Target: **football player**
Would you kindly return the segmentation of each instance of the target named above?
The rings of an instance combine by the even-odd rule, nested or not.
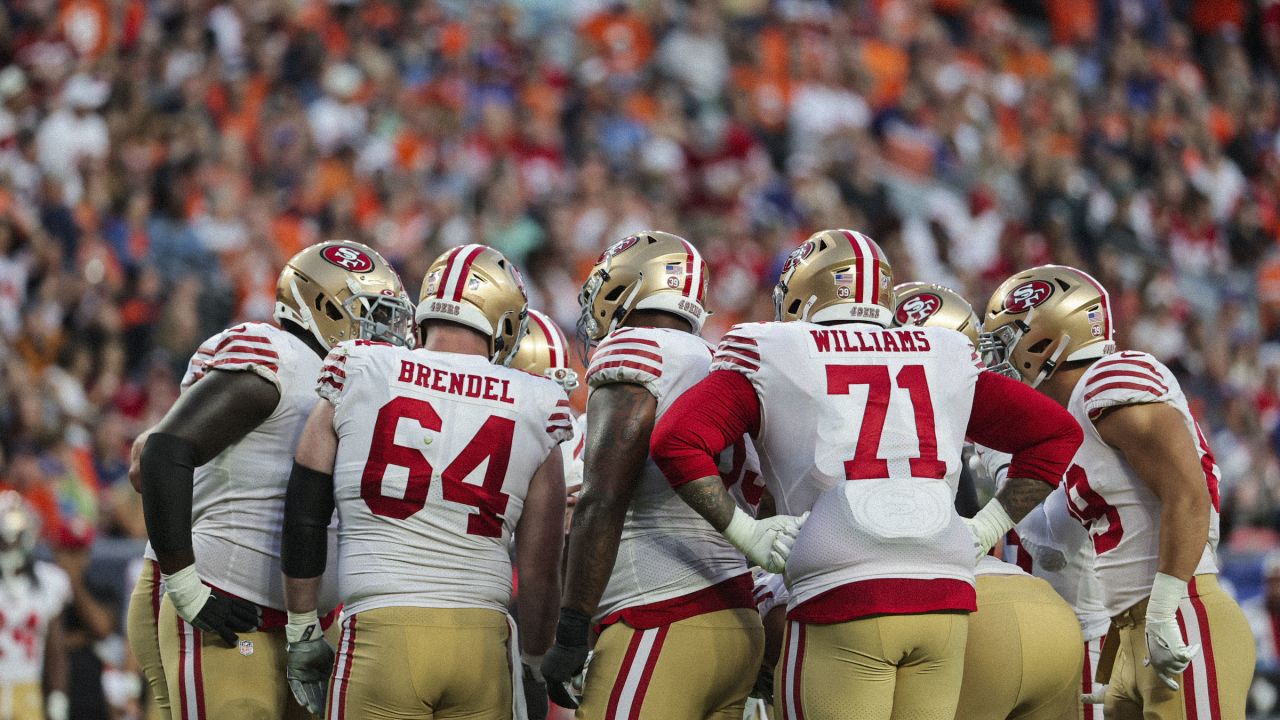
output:
[[[300,439],[286,500],[282,549],[290,627],[289,676],[298,698],[313,712],[333,718],[510,718],[528,703],[529,718],[546,717],[548,696],[535,671],[552,638],[559,600],[564,490],[560,445],[571,433],[569,404],[563,388],[552,380],[507,367],[527,327],[525,288],[517,270],[500,252],[482,245],[465,245],[446,252],[429,267],[415,315],[423,345],[419,350],[361,341],[339,345],[327,357],[317,385],[320,396]],[[326,529],[336,507],[339,522],[337,555],[344,615],[337,658],[320,633],[317,598],[326,569]],[[513,591],[509,541],[514,535],[520,585],[517,604],[523,634],[517,643],[506,615]]]
[[[279,556],[281,524],[292,449],[315,400],[313,385],[326,351],[340,342],[360,337],[379,337],[407,343],[412,311],[395,271],[375,251],[357,242],[335,241],[307,247],[289,261],[277,279],[276,325],[256,322],[237,325],[208,339],[192,358],[179,399],[146,437],[141,451],[140,475],[149,540],[148,563],[132,596],[128,628],[132,647],[154,690],[164,677],[165,699],[174,717],[210,719],[299,715],[285,681],[285,608]],[[327,586],[319,599],[325,614],[337,605],[335,588]]]
[[[1132,718],[1243,718],[1254,660],[1247,623],[1237,604],[1218,586],[1215,554],[1218,537],[1218,468],[1174,375],[1146,352],[1116,352],[1108,293],[1094,278],[1074,268],[1046,265],[1012,275],[994,293],[983,316],[983,340],[992,370],[1020,379],[1069,411],[1084,429],[1084,444],[1066,475],[1068,510],[1092,535],[1104,608],[1113,618],[1097,673],[1099,682],[1111,681],[1105,696],[1106,716],[1112,720]]]
[[[554,646],[542,666],[555,700],[564,707],[576,704],[562,686],[580,671],[587,656],[592,623],[600,629],[577,718],[729,718],[739,720],[760,663],[764,634],[753,602],[751,574],[741,552],[677,497],[649,458],[649,437],[654,425],[680,394],[706,375],[713,350],[698,334],[706,317],[707,266],[695,248],[681,237],[657,231],[632,235],[604,250],[581,289],[579,335],[588,343],[598,343],[587,367],[588,425],[583,488],[573,517],[569,545],[566,589]],[[715,648],[715,662],[708,662],[708,648]]]
[[[774,293],[777,322],[736,325],[721,341],[709,376],[683,395],[657,425],[652,443],[655,460],[682,498],[728,537],[743,537],[748,559],[771,571],[784,569],[791,594],[781,667],[775,679],[775,700],[784,718],[948,719],[954,716],[959,694],[969,613],[975,611],[974,568],[976,558],[1045,497],[1061,477],[1080,440],[1080,430],[1065,411],[1006,378],[983,371],[970,341],[955,331],[935,327],[892,329],[892,272],[878,245],[862,234],[842,229],[817,232],[789,255]],[[735,505],[716,472],[715,455],[745,431],[755,440],[765,481],[780,514],[812,513],[789,551]],[[952,508],[965,436],[1015,454],[1010,482],[975,518],[972,532]]]
[[[511,367],[552,379],[570,393],[580,387],[578,374],[570,365],[568,342],[566,336],[548,315],[530,307],[528,330],[511,362]],[[582,481],[582,454],[585,443],[585,414],[571,418],[573,433],[570,439],[560,445],[565,478],[566,490],[570,503],[574,502]]]
[[[34,512],[15,490],[0,491],[0,716],[10,720],[69,720],[69,704],[67,692],[68,671],[63,636],[62,613],[71,600],[72,591],[70,580],[64,571],[54,564],[36,560],[33,555],[39,534],[39,522]]]
[[[1087,533],[1066,511],[1066,485],[1059,485],[1040,506],[1031,511],[1005,536],[1004,559],[1048,583],[1074,610],[1084,639],[1083,670],[1075,673],[1080,679],[1081,695],[1091,695],[1097,691],[1094,673],[1110,618],[1101,605],[1101,588],[1094,571],[1094,552]],[[971,619],[970,641],[965,668],[965,689],[987,686],[988,681],[1005,683],[1044,674],[1055,665],[1040,662],[1038,652],[1019,653],[1024,660],[1020,674],[1005,672],[1010,656],[993,650],[1018,637],[1015,613],[1002,611]],[[895,326],[936,326],[956,329],[978,345],[980,322],[968,301],[948,288],[930,283],[906,283],[895,287]],[[979,447],[978,457],[998,490],[1007,478],[1011,455]],[[990,580],[977,583],[979,611],[984,607],[984,589],[999,586],[1002,596],[1011,597],[1009,590],[1020,585],[993,573]],[[1083,720],[1102,720],[1102,708],[1092,704],[1079,704],[1074,696],[1058,702],[1067,702]],[[962,694],[960,715],[966,718],[965,711],[978,712],[965,698],[980,699],[982,693]],[[987,701],[979,712],[990,712],[1004,705]],[[1005,618],[1011,625],[1002,628],[993,621],[997,617]],[[978,666],[988,657],[995,659],[996,667]],[[1039,594],[1041,585],[1020,584]],[[1028,592],[1026,602],[1045,602]],[[1028,696],[1033,707],[1035,703],[1034,694]],[[1075,634],[1068,631],[1062,634],[1070,638]],[[1052,649],[1047,645],[1036,650]],[[1039,683],[1042,688],[1053,684]],[[1005,703],[1010,710],[1016,705]]]

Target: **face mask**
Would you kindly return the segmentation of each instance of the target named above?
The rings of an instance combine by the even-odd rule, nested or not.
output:
[[[10,577],[19,573],[27,565],[27,556],[22,550],[15,549],[0,552],[0,572],[3,576]]]

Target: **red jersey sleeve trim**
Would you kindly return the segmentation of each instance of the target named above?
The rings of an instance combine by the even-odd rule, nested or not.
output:
[[[719,453],[744,435],[758,432],[760,421],[759,401],[749,380],[738,372],[715,370],[683,394],[663,415],[655,427],[651,440],[650,455],[674,488],[700,478],[719,475],[717,460]]]
[[[1007,477],[1027,477],[1040,480],[1057,487],[1084,438],[1077,421],[1062,407],[1046,396],[1015,380],[990,372],[982,372],[977,378],[972,409],[966,435],[976,443],[1013,455]]]

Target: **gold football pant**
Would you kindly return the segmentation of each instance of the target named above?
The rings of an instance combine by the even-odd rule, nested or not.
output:
[[[216,636],[202,632],[180,618],[168,597],[161,599],[159,619],[159,642],[167,683],[172,717],[176,720],[301,720],[311,717],[293,698],[286,679],[286,640],[283,628],[273,630],[239,633],[237,647],[228,647]]]
[[[45,716],[43,707],[42,688],[39,682],[17,684],[0,684],[0,720],[44,720]]]
[[[149,559],[144,561],[143,567],[130,598],[127,615],[127,636],[130,648],[140,667],[149,689],[151,697],[152,717],[161,720],[171,720],[167,683],[162,662],[158,631],[158,620],[161,604],[161,575],[158,563]]]
[[[741,720],[746,698],[754,683],[762,659],[764,634],[758,612],[753,609],[729,609],[707,613],[656,628],[639,630],[620,622],[608,626],[598,638],[585,682],[583,701],[575,717],[582,720]]]
[[[968,615],[956,613],[876,616],[827,626],[788,621],[779,668],[775,674],[774,713],[781,720],[952,720],[956,715],[962,677],[968,626]]]
[[[1200,644],[1202,648],[1178,680],[1180,688],[1174,692],[1161,683],[1154,669],[1143,665],[1147,655],[1145,636],[1145,601],[1113,619],[1113,626],[1119,629],[1119,645],[1112,670],[1105,706],[1106,720],[1244,720],[1247,693],[1252,681],[1255,661],[1255,646],[1247,621],[1235,601],[1219,587],[1216,574],[1196,575],[1189,584],[1189,597],[1180,603],[1177,618],[1187,644]]]
[[[437,720],[453,719],[500,720],[512,717],[512,680],[508,643],[510,634],[506,614],[492,610],[389,607],[364,611],[344,618],[339,649],[330,683],[327,715],[328,720],[404,719]]]
[[[969,616],[968,640],[965,652],[963,681],[956,717],[972,720],[1077,720],[1080,714],[1080,690],[1084,645],[1076,615],[1046,581],[1034,577],[1018,575],[979,576],[976,582],[978,611]]]

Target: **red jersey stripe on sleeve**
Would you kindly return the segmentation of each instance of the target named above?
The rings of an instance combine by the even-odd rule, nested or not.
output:
[[[638,362],[634,362],[627,360],[613,360],[600,363],[599,365],[593,364],[587,375],[588,380],[602,371],[609,369],[622,367],[639,371],[651,375],[655,378],[663,376],[661,368]]]
[[[761,360],[757,345],[753,344],[747,345],[734,342],[722,341],[717,348],[717,354],[725,352],[732,352],[740,356],[757,361]]]
[[[1085,388],[1093,388],[1110,378],[1121,378],[1137,382],[1147,382],[1160,388],[1162,393],[1169,393],[1167,385],[1159,378],[1142,371],[1125,368],[1112,369],[1090,375]]]
[[[279,356],[274,350],[248,345],[233,345],[228,347],[220,347],[215,357],[220,357],[239,354],[279,360]]]
[[[661,364],[663,357],[659,354],[628,347],[612,347],[602,352],[598,351],[593,355],[591,364],[594,365],[598,359],[617,356],[625,356],[649,360]]]
[[[1151,363],[1140,358],[1143,356],[1126,356],[1122,354],[1120,357],[1112,356],[1105,357],[1097,362],[1093,367],[1098,368],[1121,365],[1130,365],[1139,367],[1159,376],[1160,374],[1159,370]]]
[[[1168,390],[1164,391],[1150,385],[1137,382],[1113,381],[1108,382],[1089,391],[1084,395],[1084,401],[1087,402],[1100,394],[1114,390],[1130,390],[1148,393],[1157,398],[1165,394]]]
[[[747,360],[728,355],[718,354],[712,364],[712,369],[736,370],[740,368],[752,373],[760,371],[760,366]]]
[[[616,345],[625,344],[631,344],[647,346],[656,348],[660,346],[659,342],[647,338],[633,337],[623,337],[625,330],[614,331],[614,334],[607,338],[598,345],[597,351]]]

